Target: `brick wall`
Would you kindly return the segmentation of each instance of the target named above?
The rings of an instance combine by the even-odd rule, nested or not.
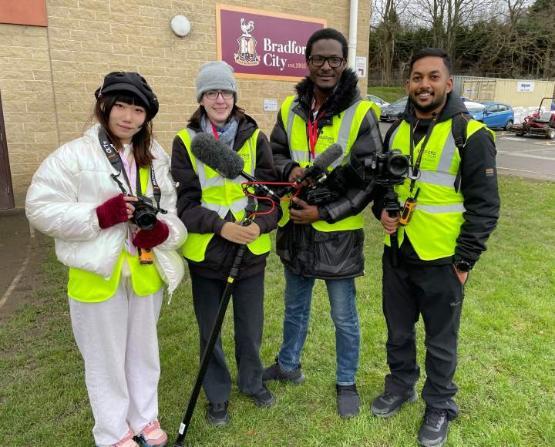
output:
[[[0,25],[0,89],[2,93],[2,100],[13,186],[17,205],[21,205],[23,196],[33,174],[41,160],[58,145],[55,105],[53,94],[47,34],[46,28],[11,25]]]
[[[33,172],[44,157],[62,143],[79,136],[90,123],[94,100],[93,93],[107,72],[115,70],[135,70],[145,76],[159,97],[161,108],[154,125],[156,137],[169,153],[175,132],[185,125],[189,116],[196,109],[194,82],[195,76],[201,63],[216,59],[216,0],[193,2],[187,0],[47,0],[48,28],[0,24],[0,88],[2,93],[10,160],[17,205],[20,206]],[[330,26],[339,29],[348,37],[349,0],[311,0],[300,2],[296,0],[240,1],[226,0],[224,4],[304,16],[325,18]],[[275,98],[279,102],[294,90],[294,82],[240,79],[239,83],[239,104],[257,120],[262,130],[269,133],[275,119],[275,112],[263,112],[263,98]],[[368,49],[369,2],[359,2],[358,45],[357,54],[366,56]],[[184,38],[177,38],[170,29],[169,22],[176,13],[187,16],[192,25],[192,32]],[[360,84],[363,92],[366,88],[366,82]]]

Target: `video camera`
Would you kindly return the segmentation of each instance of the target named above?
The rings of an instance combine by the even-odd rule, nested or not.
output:
[[[400,150],[392,150],[377,154],[371,158],[364,161],[364,175],[368,175],[376,184],[384,188],[383,199],[383,209],[387,212],[390,217],[398,216],[401,212],[401,208],[398,200],[398,196],[394,189],[394,185],[401,185],[410,174],[410,158],[402,153]],[[398,252],[399,248],[397,230],[390,237],[391,249],[390,253],[391,263],[394,266],[398,266],[399,262],[398,257]]]
[[[373,154],[373,156],[364,160],[365,175],[374,179],[375,183],[384,186],[392,186],[402,184],[409,174],[410,162],[410,158],[402,153],[400,150],[392,150],[386,152]]]
[[[324,175],[315,181],[311,181],[308,186],[304,186],[300,192],[299,197],[311,205],[323,205],[338,200],[346,192],[349,187],[349,180],[345,175],[345,165],[340,165]]]
[[[332,202],[336,200],[341,196],[340,192],[336,189],[331,189],[329,185],[324,184],[320,184],[313,187],[303,188],[299,197],[306,202],[311,205],[321,205],[326,204]]]
[[[409,157],[403,154],[398,149],[381,153],[376,153],[360,162],[354,162],[358,169],[350,165],[341,165],[328,174],[324,180],[306,187],[301,191],[300,198],[312,205],[319,205],[333,202],[343,195],[350,185],[354,184],[362,188],[370,182],[386,187],[402,184],[409,175],[410,165]]]

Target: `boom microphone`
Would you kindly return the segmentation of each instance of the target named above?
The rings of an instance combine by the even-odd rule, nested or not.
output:
[[[206,133],[199,133],[193,139],[191,145],[191,150],[193,154],[198,160],[212,168],[225,178],[230,179],[234,179],[239,176],[243,177],[250,182],[257,183],[255,188],[258,188],[273,199],[279,202],[280,198],[277,194],[265,185],[259,184],[257,179],[251,175],[243,171],[244,165],[244,160],[235,152],[223,143],[215,139],[213,136]]]
[[[301,183],[305,180],[311,178],[316,180],[324,174],[325,174],[328,167],[343,155],[343,150],[341,144],[335,143],[330,145],[327,149],[316,157],[313,164],[304,170],[304,174],[298,181],[298,183]]]
[[[216,140],[213,136],[206,133],[199,133],[193,139],[191,145],[191,150],[196,158],[216,171],[225,178],[233,179],[241,175],[244,167],[244,160],[235,152],[223,143]]]

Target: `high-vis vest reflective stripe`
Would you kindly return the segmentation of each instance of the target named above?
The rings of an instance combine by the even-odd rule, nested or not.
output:
[[[247,204],[247,199],[244,194],[241,185],[245,180],[240,177],[231,180],[226,179],[207,165],[195,158],[190,149],[192,140],[195,134],[193,130],[187,128],[181,130],[177,134],[181,139],[188,152],[193,168],[197,174],[202,191],[201,200],[201,205],[206,208],[215,211],[223,220],[230,210],[236,221],[242,220],[245,214],[245,208]],[[205,258],[206,250],[215,233],[189,233],[188,237],[182,248],[183,256],[195,262],[202,262]],[[244,160],[244,171],[254,176],[256,165],[256,150],[259,131],[258,128],[237,152]],[[260,255],[269,252],[271,248],[271,241],[268,234],[261,234],[257,239],[246,246],[254,255]]]
[[[375,103],[374,102],[367,99],[365,99],[366,102],[370,103],[371,107],[371,108],[374,112],[378,121],[380,120],[381,114],[381,110],[380,106]]]
[[[112,297],[115,293],[120,281],[123,263],[127,261],[131,275],[131,282],[134,293],[138,296],[146,296],[154,294],[162,288],[163,282],[159,273],[154,264],[140,264],[139,260],[137,255],[131,255],[124,249],[123,249],[115,265],[111,276],[107,278],[85,270],[74,268],[69,268],[68,295],[77,301],[90,302],[99,302],[104,301]],[[150,168],[140,168],[139,173],[142,191],[147,191],[147,187],[150,179]]]
[[[457,238],[460,232],[460,227],[464,220],[464,199],[462,193],[454,188],[460,165],[461,158],[452,133],[452,119],[435,124],[431,135],[423,153],[420,166],[420,176],[415,184],[412,197],[420,187],[417,204],[412,217],[408,225],[399,227],[399,244],[402,243],[405,231],[419,258],[423,260],[432,260],[452,256],[455,252]],[[392,134],[389,143],[389,150],[399,149],[406,155],[410,155],[410,124],[404,120]],[[401,206],[410,195],[410,180],[406,179],[403,184],[395,187]],[[486,125],[470,119],[467,124],[466,139]],[[413,157],[418,159],[423,139],[414,148]],[[386,244],[390,245],[389,236],[386,236]]]
[[[329,167],[329,171],[342,163],[347,163],[352,146],[356,140],[361,125],[368,111],[373,108],[373,102],[360,100],[339,114],[332,117],[331,125],[322,127],[315,149],[316,156],[323,152],[331,145],[335,143],[340,144],[344,154]],[[304,168],[310,165],[312,161],[309,157],[310,149],[306,129],[307,122],[292,111],[298,104],[295,96],[289,96],[283,103],[280,111],[287,135],[291,158]],[[363,228],[363,218],[360,213],[346,218],[332,224],[321,220],[311,223],[316,230],[324,232],[352,230]],[[278,226],[284,226],[289,220],[289,203],[283,200],[282,205],[283,214]]]

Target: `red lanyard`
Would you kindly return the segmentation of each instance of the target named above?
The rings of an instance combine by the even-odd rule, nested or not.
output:
[[[310,118],[307,123],[307,129],[309,140],[311,159],[315,159],[315,147],[317,143],[318,139],[318,119],[315,119],[313,122]]]
[[[210,122],[212,130],[213,135],[216,140],[219,140],[219,134],[218,134],[216,126],[214,126],[214,124]]]

